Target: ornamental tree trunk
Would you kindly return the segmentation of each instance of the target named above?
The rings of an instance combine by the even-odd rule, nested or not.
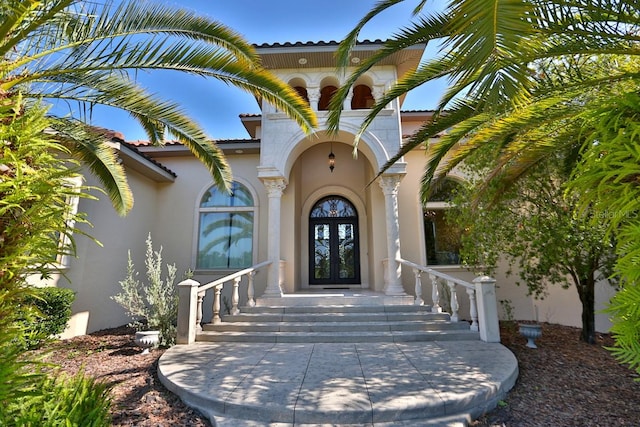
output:
[[[579,277],[577,286],[579,295],[582,305],[582,329],[580,337],[580,340],[591,344],[595,344],[595,292],[595,279],[593,274],[586,277]]]

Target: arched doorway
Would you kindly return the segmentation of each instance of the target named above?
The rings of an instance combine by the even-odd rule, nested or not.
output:
[[[309,217],[309,281],[310,285],[360,284],[360,276],[358,218],[357,211],[351,202],[341,196],[328,196],[319,200],[312,208]]]

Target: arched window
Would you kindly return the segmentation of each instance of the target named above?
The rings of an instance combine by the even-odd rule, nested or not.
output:
[[[460,184],[452,179],[446,179],[438,190],[430,197],[429,201],[423,208],[423,214],[425,241],[428,265],[458,265],[460,261],[461,231],[457,226],[448,222],[446,218],[446,211],[450,206],[456,189]]]
[[[233,181],[230,193],[223,192],[213,185],[203,196],[199,206],[198,239],[196,269],[234,269],[248,267],[253,264],[253,244],[255,208],[253,198],[249,190],[243,184]]]
[[[338,89],[337,87],[332,85],[328,85],[323,87],[320,92],[320,99],[318,105],[318,111],[325,111],[329,109],[329,104],[331,99]]]
[[[353,95],[351,105],[351,110],[364,109],[368,109],[372,107],[374,103],[374,98],[370,87],[366,85],[360,85],[354,86],[353,91]]]

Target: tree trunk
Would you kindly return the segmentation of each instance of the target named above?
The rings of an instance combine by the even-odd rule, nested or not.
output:
[[[582,304],[582,329],[580,337],[580,340],[591,344],[595,344],[595,281],[593,274],[588,277],[583,277],[579,279],[578,293]]]

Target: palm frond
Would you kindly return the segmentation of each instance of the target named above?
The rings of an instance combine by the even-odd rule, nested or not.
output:
[[[116,210],[120,215],[124,215],[130,211],[133,205],[133,196],[127,181],[125,170],[119,162],[116,152],[109,144],[109,142],[101,132],[82,123],[68,119],[58,119],[53,122],[53,128],[59,141],[68,148],[72,156],[88,166],[94,175],[98,178]]]
[[[403,30],[392,39],[385,41],[381,49],[361,63],[349,76],[345,82],[333,96],[330,103],[327,124],[328,131],[335,134],[339,129],[339,123],[343,104],[351,89],[358,79],[378,63],[388,57],[406,48],[422,44],[427,44],[442,37],[441,29],[445,24],[447,17],[443,15],[437,15],[421,19],[410,27]],[[356,145],[359,138],[369,125],[375,116],[392,101],[424,83],[441,77],[447,74],[446,66],[439,63],[432,63],[422,67],[417,71],[408,73],[383,95],[382,99],[376,99],[375,105],[371,107],[371,112],[363,124],[356,139]]]
[[[377,3],[374,6],[356,25],[343,40],[340,44],[336,56],[338,67],[346,67],[349,62],[349,57],[358,40],[359,35],[364,26],[385,10],[405,0],[382,0]]]

